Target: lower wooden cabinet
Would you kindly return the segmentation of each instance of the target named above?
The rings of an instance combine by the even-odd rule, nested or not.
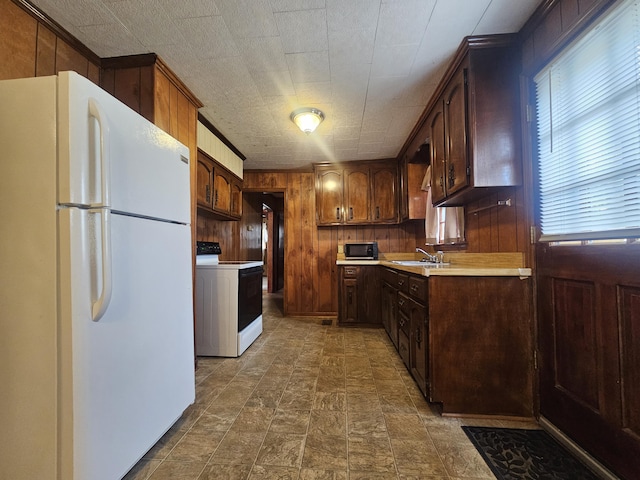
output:
[[[339,267],[339,310],[338,325],[380,326],[382,321],[380,313],[380,287],[378,266],[357,266],[345,265]]]
[[[506,415],[530,418],[533,414],[533,349],[531,317],[531,282],[530,278],[508,277],[457,277],[435,276],[429,278],[429,366],[430,400],[442,403],[442,414]]]
[[[424,276],[384,266],[340,265],[339,270],[339,325],[383,326],[422,393],[429,401],[441,404],[443,414],[498,415],[525,417],[533,417],[533,338],[531,320],[531,279],[506,276]]]

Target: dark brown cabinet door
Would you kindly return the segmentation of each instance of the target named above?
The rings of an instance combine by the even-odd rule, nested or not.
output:
[[[426,307],[401,291],[398,295],[399,317],[402,324],[402,329],[407,336],[409,349],[407,366],[418,386],[424,395],[428,396],[427,387],[427,377],[428,373],[427,362],[427,347],[429,340],[427,334],[427,311]],[[410,285],[412,277],[409,277]]]
[[[214,170],[213,163],[205,157],[200,154],[199,153],[197,161],[197,203],[199,205],[211,208],[212,206],[213,192],[213,174]]]
[[[231,204],[231,184],[230,179],[227,173],[219,169],[214,172],[214,192],[213,207],[214,209],[224,213],[229,213]]]
[[[358,323],[358,287],[356,278],[347,278],[343,280],[342,290],[343,288],[343,295],[342,316],[341,323]]]
[[[231,182],[231,199],[230,212],[232,216],[242,217],[242,183],[238,180],[234,178]]]
[[[356,168],[354,169],[345,169],[344,174],[345,221],[345,223],[361,223],[368,222],[370,218],[369,214],[370,210],[369,187],[369,168]]]
[[[392,166],[371,168],[371,182],[372,204],[371,218],[373,222],[387,223],[396,221],[398,216],[397,200],[397,185],[396,187],[397,174],[395,165]]]
[[[429,121],[429,128],[431,143],[431,163],[432,167],[431,178],[431,186],[432,202],[436,202],[444,199],[446,195],[445,186],[445,134],[444,111],[442,107],[442,101],[440,101],[440,108],[437,108],[432,114]]]
[[[381,300],[382,304],[382,319],[385,329],[396,349],[398,349],[398,326],[396,306],[396,302],[397,290],[386,282],[382,286],[382,296]]]
[[[410,333],[409,337],[410,353],[410,370],[412,375],[423,395],[428,396],[428,384],[427,380],[428,372],[428,325],[427,310],[425,306],[420,304],[412,299],[408,299],[408,316],[410,323]]]
[[[460,68],[451,81],[449,88],[445,91],[444,98],[445,136],[446,158],[444,176],[445,189],[447,197],[468,185],[467,168],[468,164],[467,143],[467,119],[466,96],[466,69]]]
[[[341,170],[318,170],[316,180],[316,193],[317,225],[329,225],[341,223],[343,218],[342,208],[343,200],[343,179]]]

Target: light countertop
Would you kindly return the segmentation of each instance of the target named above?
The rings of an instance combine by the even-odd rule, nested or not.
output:
[[[426,277],[435,276],[516,276],[522,278],[532,277],[532,269],[522,266],[522,254],[517,252],[504,254],[498,253],[484,253],[480,254],[466,253],[445,253],[445,265],[410,266],[393,263],[393,260],[419,260],[422,256],[411,253],[387,254],[376,260],[353,260],[345,259],[343,255],[338,254],[337,265],[352,265],[356,266],[379,265],[414,274],[421,275]]]

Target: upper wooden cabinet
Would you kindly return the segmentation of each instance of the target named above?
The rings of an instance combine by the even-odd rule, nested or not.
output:
[[[343,171],[329,166],[325,167],[316,167],[316,213],[318,225],[329,225],[342,223],[343,187]]]
[[[222,220],[238,220],[242,214],[242,180],[213,159],[206,153],[199,149],[197,163],[197,200],[198,208]]]
[[[520,136],[519,76],[520,68],[519,52],[516,34],[503,34],[465,38],[408,141],[404,154],[410,156],[426,141],[430,144],[432,199],[434,205],[443,206],[463,205],[486,195],[496,188],[520,185],[522,180]]]
[[[371,218],[370,211],[370,173],[367,165],[362,167],[346,168],[344,171],[344,223],[365,223],[369,222]]]
[[[398,187],[397,189],[398,176],[397,165],[386,165],[374,166],[371,169],[371,196],[372,200],[371,209],[371,217],[374,222],[390,223],[397,221],[398,213]]]
[[[316,185],[316,216],[318,225],[362,224],[383,223],[395,223],[399,222],[398,205],[398,167],[397,162],[351,162],[347,165],[331,164],[315,165]]]
[[[214,162],[200,152],[199,151],[197,163],[197,202],[198,206],[202,206],[212,208],[213,192],[213,188]]]

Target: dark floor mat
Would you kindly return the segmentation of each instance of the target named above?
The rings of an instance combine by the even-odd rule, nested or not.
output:
[[[464,426],[463,429],[483,457],[489,467],[499,480],[521,480],[525,479],[556,480],[599,480],[596,476],[562,446],[543,430],[532,430],[485,427],[470,427]]]

